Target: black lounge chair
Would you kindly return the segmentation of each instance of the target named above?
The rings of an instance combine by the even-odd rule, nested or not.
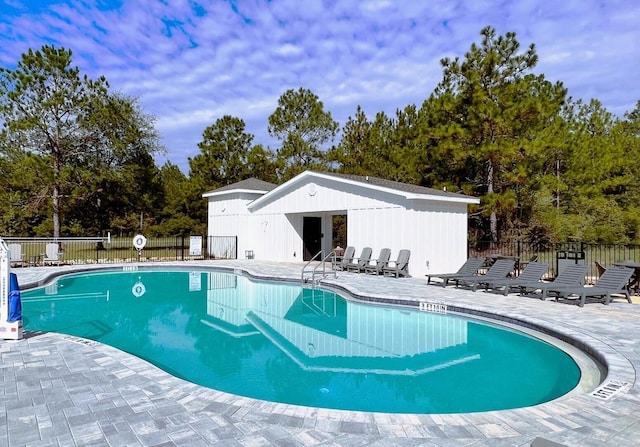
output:
[[[370,263],[372,252],[372,248],[368,247],[364,247],[359,258],[353,260],[347,264],[346,269],[348,271],[360,272],[364,272],[366,267]]]
[[[515,269],[515,260],[509,259],[498,259],[490,266],[485,275],[472,275],[455,278],[456,286],[465,285],[470,287],[475,292],[479,286],[498,279],[504,279]]]
[[[431,278],[441,278],[443,287],[447,286],[450,280],[454,280],[459,277],[462,277],[476,275],[478,271],[484,264],[485,260],[481,258],[472,257],[467,259],[457,272],[453,273],[437,274],[433,274],[427,275],[427,284],[431,284]]]
[[[384,267],[387,267],[389,263],[391,252],[390,248],[382,248],[378,257],[378,258],[371,261],[375,261],[375,264],[368,264],[365,268],[365,273],[378,275],[382,275]]]
[[[565,267],[558,275],[553,282],[548,282],[534,281],[527,283],[524,282],[518,285],[521,289],[520,293],[522,296],[540,289],[541,293],[540,299],[546,299],[550,290],[566,287],[577,287],[583,285],[587,271],[587,266],[583,264],[570,264]]]
[[[579,295],[579,300],[578,305],[583,308],[587,297],[598,297],[607,306],[610,302],[613,294],[620,294],[624,295],[629,303],[632,302],[628,288],[629,281],[635,270],[627,267],[620,267],[614,266],[606,269],[605,271],[596,282],[593,287],[588,286],[560,287],[550,289],[550,292],[556,293],[556,301],[560,298],[567,298],[572,295]]]
[[[345,250],[343,255],[340,260],[336,262],[335,269],[338,270],[346,270],[347,265],[353,262],[353,261],[355,254],[355,248],[352,246],[348,246]]]
[[[541,279],[547,271],[549,266],[547,263],[535,262],[530,261],[517,278],[503,278],[485,282],[485,291],[492,289],[498,289],[504,287],[501,291],[505,296],[509,294],[512,288],[522,288],[522,284],[528,284],[540,281]]]
[[[401,277],[409,277],[408,269],[408,265],[411,252],[407,249],[400,249],[397,260],[392,264],[394,265],[389,265],[383,268],[383,275],[388,276]]]

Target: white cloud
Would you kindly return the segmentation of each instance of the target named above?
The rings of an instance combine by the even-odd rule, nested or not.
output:
[[[275,142],[266,134],[267,120],[277,105],[277,98],[288,89],[310,88],[342,125],[360,104],[370,117],[380,110],[390,115],[410,104],[420,105],[443,76],[439,61],[443,57],[463,57],[471,44],[480,42],[479,30],[490,24],[501,34],[514,30],[523,48],[534,42],[540,59],[535,71],[554,81],[562,81],[574,98],[598,98],[611,111],[620,115],[632,109],[640,96],[639,71],[640,3],[623,1],[569,0],[550,6],[538,0],[507,2],[497,0],[465,1],[396,2],[388,0],[279,1],[241,0],[232,3],[215,0],[191,0],[115,2],[112,9],[81,0],[49,1],[45,6],[13,0],[0,6],[0,66],[14,67],[23,52],[49,44],[73,49],[75,65],[91,77],[105,75],[114,89],[141,99],[145,112],[158,116],[158,127],[169,150],[168,158],[187,172],[187,158],[198,154],[197,144],[204,129],[226,113],[246,120],[248,132],[256,136],[255,142],[274,147]]]

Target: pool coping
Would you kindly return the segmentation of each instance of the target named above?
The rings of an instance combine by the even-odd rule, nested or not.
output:
[[[612,445],[627,444],[640,432],[640,400],[638,391],[637,371],[640,361],[637,351],[638,338],[629,337],[640,315],[639,306],[616,302],[609,305],[589,304],[583,308],[521,297],[497,295],[429,285],[419,278],[403,279],[372,277],[360,274],[341,272],[337,278],[323,278],[321,284],[344,290],[358,299],[389,304],[417,305],[422,302],[443,304],[456,311],[479,316],[496,315],[508,322],[521,322],[560,338],[592,354],[608,367],[604,384],[623,384],[610,393],[592,392],[568,397],[526,408],[462,414],[392,414],[323,409],[267,402],[234,395],[198,386],[174,377],[143,360],[101,344],[84,345],[86,349],[98,349],[118,364],[118,368],[130,368],[129,373],[161,385],[164,393],[180,404],[188,414],[201,416],[228,415],[236,424],[259,423],[286,429],[294,438],[307,430],[324,439],[365,435],[382,443],[403,438],[421,439],[428,442],[481,443],[485,445],[525,445],[540,436],[568,445]],[[300,264],[264,263],[253,261],[207,261],[203,262],[142,264],[140,269],[169,267],[188,270],[209,269],[239,271],[257,279],[300,280]],[[23,274],[22,288],[44,285],[57,275],[98,269],[119,270],[123,265],[75,266],[37,272],[30,278]],[[83,344],[59,334],[45,334],[61,343]],[[628,334],[621,338],[618,333],[621,329]]]

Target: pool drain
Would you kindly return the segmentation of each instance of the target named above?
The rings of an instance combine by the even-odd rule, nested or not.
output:
[[[77,343],[82,344],[89,346],[93,346],[98,345],[98,342],[91,340],[73,336],[64,336],[63,339]]]
[[[609,400],[614,396],[629,389],[629,384],[625,382],[610,380],[595,390],[592,394],[592,396],[597,397],[604,400]]]

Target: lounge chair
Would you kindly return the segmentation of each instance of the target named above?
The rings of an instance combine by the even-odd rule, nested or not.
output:
[[[368,264],[365,268],[365,273],[379,275],[383,274],[383,268],[388,266],[390,258],[391,250],[388,248],[382,248],[377,259],[375,259],[375,264]]]
[[[614,266],[606,269],[596,282],[593,287],[587,286],[572,286],[551,288],[549,291],[555,293],[557,301],[560,298],[567,298],[572,295],[579,295],[579,300],[578,305],[583,308],[587,297],[598,297],[607,306],[610,302],[613,294],[620,294],[624,295],[629,303],[632,302],[628,288],[629,281],[635,270],[627,267],[620,267]]]
[[[506,296],[510,293],[512,288],[522,288],[521,284],[531,284],[529,283],[540,281],[547,271],[549,266],[547,263],[537,262],[531,262],[530,260],[517,278],[503,278],[489,281],[484,283],[486,292],[490,289],[498,289],[502,288],[501,292]]]
[[[409,277],[408,269],[408,265],[410,257],[411,252],[407,249],[400,249],[397,260],[391,264],[383,268],[383,275],[388,276],[401,277]]]
[[[546,299],[549,291],[555,288],[568,287],[575,287],[583,285],[587,271],[587,266],[582,264],[570,264],[565,267],[558,275],[553,282],[532,281],[527,283],[523,282],[517,285],[521,288],[520,294],[524,295],[537,290],[541,291],[540,299]]]
[[[519,260],[517,264],[518,264],[518,270],[520,271],[524,270],[529,263],[538,261],[538,255],[534,254],[527,260]]]
[[[477,275],[463,276],[455,278],[456,287],[463,285],[469,286],[475,292],[479,286],[498,279],[505,279],[514,270],[516,261],[512,259],[498,259],[490,266],[485,275]]]
[[[372,252],[372,248],[368,247],[364,247],[359,258],[355,258],[351,262],[347,264],[346,269],[348,271],[360,272],[364,272],[366,267],[370,263]]]
[[[630,281],[629,286],[629,292],[634,291],[637,295],[640,290],[640,264],[638,261],[630,260],[626,260],[622,261],[614,261],[613,266],[632,268],[635,272]]]
[[[59,265],[61,261],[61,257],[62,253],[59,251],[59,247],[57,243],[50,243],[46,245],[45,252],[43,260],[44,265],[51,264],[55,264]]]
[[[355,248],[352,246],[348,246],[345,250],[343,256],[337,262],[335,266],[336,271],[337,270],[346,270],[347,265],[352,262],[355,255]]]
[[[22,246],[19,244],[9,244],[8,247],[10,255],[10,266],[24,266],[24,256],[22,253]]]
[[[447,286],[450,280],[460,277],[476,275],[478,271],[483,265],[485,261],[481,258],[472,257],[467,259],[457,272],[453,273],[427,275],[427,284],[431,284],[431,278],[441,278],[443,287]]]

